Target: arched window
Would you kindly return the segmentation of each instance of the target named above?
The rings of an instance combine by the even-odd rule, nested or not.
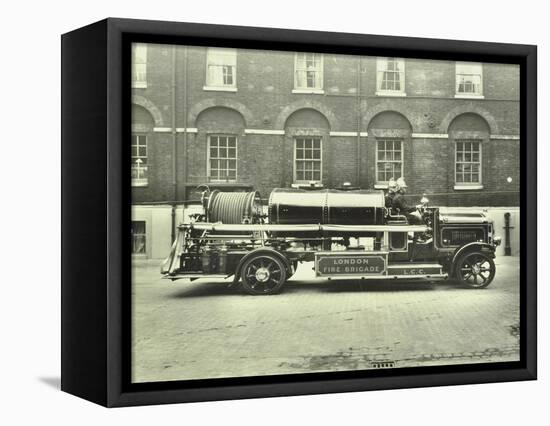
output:
[[[479,189],[483,188],[483,143],[489,139],[489,127],[486,121],[479,115],[472,113],[466,113],[458,116],[452,121],[449,127],[449,135],[454,146],[454,165],[455,189]]]
[[[288,137],[292,139],[293,149],[293,176],[292,180],[294,185],[322,185],[323,179],[323,152],[328,141],[328,137],[330,130],[330,126],[328,121],[325,116],[315,109],[307,108],[296,111],[287,118],[285,125],[285,132]]]
[[[236,182],[238,179],[238,166],[239,162],[238,151],[239,140],[244,133],[245,122],[241,113],[233,109],[219,106],[205,109],[200,113],[197,119],[197,125],[199,132],[200,144],[206,137],[206,174],[208,182]]]
[[[144,108],[137,105],[133,105],[132,110],[132,125],[131,148],[131,182],[132,186],[147,186],[149,182],[149,153],[148,140],[152,132],[154,125],[154,120],[150,113]]]
[[[385,111],[375,116],[369,124],[368,131],[370,140],[374,140],[375,148],[375,187],[383,187],[387,185],[389,180],[405,177],[405,144],[410,140],[411,134],[411,126],[408,120],[404,116],[397,112],[393,111]]]

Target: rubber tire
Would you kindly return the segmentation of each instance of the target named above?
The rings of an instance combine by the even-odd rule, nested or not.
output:
[[[486,288],[493,280],[496,273],[496,268],[493,259],[482,252],[475,251],[471,251],[461,256],[458,260],[455,267],[455,279],[463,286],[470,288],[477,289]],[[480,284],[475,284],[469,281],[465,280],[462,274],[462,269],[463,265],[467,258],[476,256],[482,257],[485,261],[489,263],[490,267],[490,273],[488,279],[484,282]]]
[[[287,273],[286,268],[283,262],[275,256],[270,254],[259,254],[252,257],[245,262],[242,267],[241,272],[242,289],[247,293],[251,295],[270,295],[279,293],[287,280]],[[280,271],[280,276],[277,283],[272,287],[262,290],[254,287],[252,280],[249,280],[247,276],[247,270],[251,264],[261,259],[262,257],[265,261],[274,263]]]

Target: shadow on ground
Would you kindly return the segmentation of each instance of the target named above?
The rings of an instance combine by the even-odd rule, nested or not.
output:
[[[419,291],[431,291],[436,288],[439,290],[458,290],[463,291],[466,289],[455,283],[448,281],[431,282],[429,281],[400,281],[396,282],[380,281],[368,281],[333,280],[329,281],[323,280],[317,281],[288,281],[281,291],[286,294],[299,293],[345,293],[352,292],[365,293],[374,292]],[[228,282],[205,282],[194,283],[192,287],[182,287],[180,291],[172,294],[171,298],[184,298],[218,296],[241,296],[246,293],[237,285],[230,287]],[[182,283],[181,286],[186,286],[186,283]]]
[[[58,390],[60,390],[61,386],[61,381],[60,377],[39,377],[38,380],[39,381],[49,386]]]

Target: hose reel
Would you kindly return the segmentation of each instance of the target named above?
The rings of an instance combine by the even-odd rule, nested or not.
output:
[[[227,224],[258,223],[260,217],[262,213],[260,194],[256,191],[250,192],[222,192],[215,190],[209,194],[205,209],[206,213],[206,218],[208,222],[219,222]]]

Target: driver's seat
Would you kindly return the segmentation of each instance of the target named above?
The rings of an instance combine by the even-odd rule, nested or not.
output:
[[[407,225],[408,223],[407,217],[405,215],[401,215],[399,210],[397,210],[397,214],[391,214],[394,213],[394,212],[392,208],[386,208],[386,215],[385,213],[386,224],[399,225]]]

